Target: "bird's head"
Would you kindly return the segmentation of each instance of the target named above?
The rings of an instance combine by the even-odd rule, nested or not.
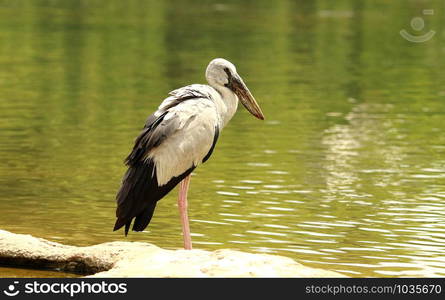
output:
[[[264,116],[258,104],[242,79],[238,74],[234,65],[230,62],[224,59],[220,58],[216,58],[211,61],[208,66],[206,70],[206,78],[210,85],[216,87],[220,88],[224,87],[227,88],[237,95],[241,102],[250,113],[259,119],[264,120]]]

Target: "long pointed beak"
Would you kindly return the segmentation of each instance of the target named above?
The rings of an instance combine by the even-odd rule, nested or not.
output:
[[[264,116],[261,109],[253,96],[239,75],[236,74],[232,76],[231,85],[234,92],[239,98],[241,102],[248,111],[258,119],[264,120]]]

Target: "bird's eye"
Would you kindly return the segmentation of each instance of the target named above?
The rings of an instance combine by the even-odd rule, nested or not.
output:
[[[229,77],[231,77],[231,73],[228,67],[225,67],[224,70],[228,76]]]

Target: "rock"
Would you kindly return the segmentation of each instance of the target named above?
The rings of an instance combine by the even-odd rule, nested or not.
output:
[[[113,242],[85,247],[69,246],[34,237],[28,235],[16,234],[0,230],[0,264],[19,267],[52,269],[88,275],[92,277],[347,277],[336,272],[307,267],[300,264],[289,258],[275,255],[261,254],[253,254],[234,250],[224,249],[214,251],[196,250],[166,250],[149,243],[131,242]]]

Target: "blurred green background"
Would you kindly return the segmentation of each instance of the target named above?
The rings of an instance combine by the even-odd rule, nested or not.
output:
[[[191,182],[189,211],[195,248],[208,249],[228,248],[288,256],[306,265],[337,271],[349,276],[445,276],[445,59],[445,3],[441,1],[378,0],[236,1],[11,1],[0,1],[0,229],[24,233],[68,244],[87,245],[117,240],[150,242],[170,249],[182,247],[181,229],[176,204],[176,190],[160,202],[148,230],[124,237],[122,232],[113,232],[116,192],[125,169],[123,162],[146,119],[172,89],[192,83],[205,83],[204,68],[214,57],[223,57],[233,62],[263,109],[267,120],[261,123],[241,108],[222,134],[212,158],[196,170]],[[434,38],[424,43],[410,43],[398,33],[403,29],[416,36],[435,30]],[[414,17],[422,17],[426,27],[417,32],[409,24]],[[434,15],[422,15],[423,9],[434,9]]]

